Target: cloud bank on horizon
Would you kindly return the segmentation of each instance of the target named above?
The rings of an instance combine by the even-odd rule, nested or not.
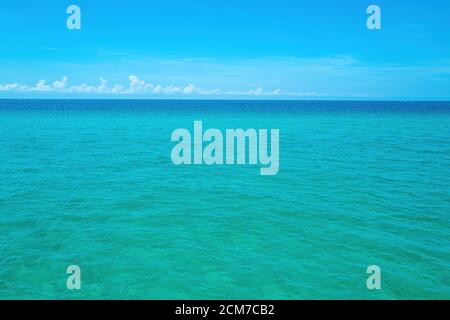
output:
[[[46,80],[40,80],[34,85],[29,85],[17,83],[0,84],[0,92],[31,93],[49,93],[72,94],[90,94],[113,95],[185,95],[214,96],[218,95],[229,96],[302,96],[314,96],[317,94],[313,92],[303,93],[284,91],[278,88],[270,91],[265,91],[262,87],[258,87],[244,91],[229,91],[218,88],[212,89],[206,89],[190,84],[183,86],[170,85],[166,86],[159,84],[152,84],[140,79],[133,74],[128,77],[129,85],[115,84],[109,87],[107,79],[99,78],[99,84],[95,85],[83,84],[69,85],[69,79],[67,76],[48,84]]]

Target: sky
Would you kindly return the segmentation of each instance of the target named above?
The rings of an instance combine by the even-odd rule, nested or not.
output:
[[[7,0],[0,3],[0,98],[86,98],[275,99],[450,100],[450,1],[446,0],[348,0],[344,1],[328,0],[225,0],[131,0],[127,1],[115,0],[43,0],[37,1]],[[65,11],[70,4],[81,8],[81,30],[69,30],[65,22],[69,16]],[[369,14],[365,11],[373,3],[381,8],[381,30],[369,30],[366,24]]]

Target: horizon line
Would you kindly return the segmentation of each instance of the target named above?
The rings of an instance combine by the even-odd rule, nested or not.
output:
[[[16,100],[35,101],[72,101],[85,100],[92,101],[247,101],[270,102],[323,102],[321,101],[330,102],[441,102],[450,103],[450,100],[443,100],[435,99],[437,100],[421,99],[375,99],[371,100],[361,99],[325,99],[327,98],[319,99],[236,99],[230,98],[206,99],[184,98],[186,99],[174,98],[13,98],[0,98],[0,101]]]

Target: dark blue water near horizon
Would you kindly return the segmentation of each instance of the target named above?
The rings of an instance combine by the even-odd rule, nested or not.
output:
[[[372,112],[386,112],[393,113],[397,112],[416,113],[450,113],[450,101],[354,101],[298,100],[186,100],[159,100],[129,99],[56,99],[0,99],[0,108],[4,110],[65,110],[122,111],[147,111],[151,112],[160,111],[173,111],[194,112],[202,109],[217,112],[229,112],[237,109],[241,112],[269,111],[280,112]]]

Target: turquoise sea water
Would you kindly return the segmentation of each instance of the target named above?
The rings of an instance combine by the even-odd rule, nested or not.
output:
[[[286,299],[397,299],[450,298],[450,103],[339,102],[151,101],[0,101],[0,299]],[[280,173],[275,176],[259,176],[259,166],[174,166],[170,159],[172,131],[178,128],[192,128],[194,120],[202,120],[205,128],[280,128]],[[369,291],[366,287],[366,268],[374,263],[382,268],[382,291]],[[66,290],[66,267],[73,264],[81,266],[82,290]]]

